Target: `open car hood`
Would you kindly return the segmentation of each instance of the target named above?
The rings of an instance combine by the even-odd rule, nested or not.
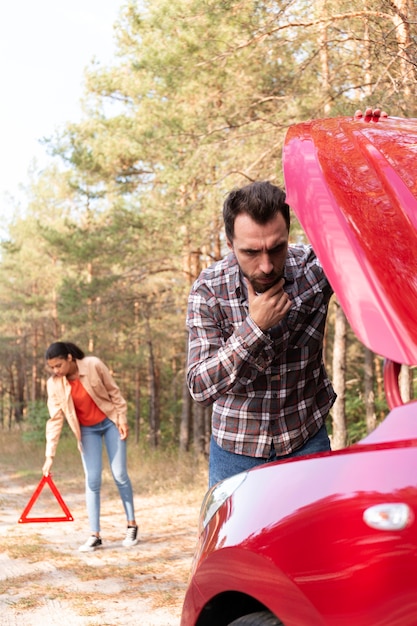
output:
[[[296,214],[325,270],[327,276],[356,335],[372,351],[398,363],[417,364],[417,119],[383,118],[364,118],[340,117],[312,121],[291,126],[287,133],[283,153],[283,167],[288,202]]]

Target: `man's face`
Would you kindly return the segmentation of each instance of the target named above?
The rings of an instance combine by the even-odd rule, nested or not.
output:
[[[263,225],[258,224],[247,214],[243,213],[236,217],[234,225],[234,239],[228,242],[229,249],[233,250],[243,274],[250,282],[257,293],[263,293],[280,280],[283,275],[287,254],[289,233],[283,216],[279,213],[267,223]]]

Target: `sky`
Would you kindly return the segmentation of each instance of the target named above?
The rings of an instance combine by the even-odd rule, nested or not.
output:
[[[82,113],[80,101],[83,95],[83,80],[84,70],[94,59],[104,66],[112,61],[115,51],[114,24],[117,20],[123,0],[27,0],[1,2],[0,11],[0,75],[1,85],[0,118],[0,218],[9,217],[13,203],[8,198],[22,199],[21,185],[28,184],[28,170],[44,167],[48,161],[45,147],[40,144],[41,138],[51,136],[68,121],[75,122],[80,119]]]

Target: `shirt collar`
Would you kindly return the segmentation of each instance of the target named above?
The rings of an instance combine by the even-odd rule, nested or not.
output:
[[[226,258],[228,269],[229,278],[230,294],[240,296],[242,292],[243,277],[240,270],[235,254],[231,251]]]
[[[86,374],[87,372],[87,367],[85,362],[84,359],[76,359],[77,366],[78,368],[78,372],[79,376],[82,376]]]

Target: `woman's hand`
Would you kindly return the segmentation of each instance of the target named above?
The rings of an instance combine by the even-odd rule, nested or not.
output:
[[[119,431],[121,440],[123,440],[127,439],[128,435],[128,425],[126,424],[120,424],[118,425],[118,429]]]
[[[52,466],[53,462],[53,457],[46,457],[45,460],[42,470],[43,475],[46,477],[50,474],[50,470]]]

